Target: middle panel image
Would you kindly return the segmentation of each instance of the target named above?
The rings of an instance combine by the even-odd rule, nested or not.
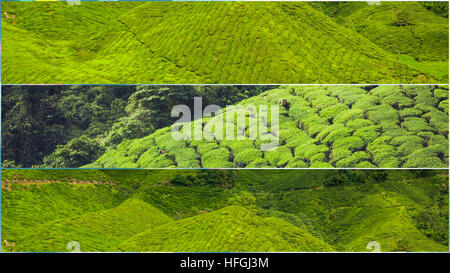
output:
[[[4,85],[2,89],[2,168],[34,167],[44,168],[293,168],[448,168],[448,85],[237,85],[92,85],[28,86]]]

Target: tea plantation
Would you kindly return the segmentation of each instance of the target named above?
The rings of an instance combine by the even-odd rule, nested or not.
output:
[[[440,16],[428,10],[424,9],[423,3],[417,2],[397,3],[399,2],[385,2],[379,5],[368,5],[364,3],[338,3],[333,15],[334,18],[348,27],[353,29],[363,36],[367,38],[384,49],[395,54],[400,54],[399,59],[413,67],[422,71],[427,71],[434,76],[441,82],[445,82],[448,78],[448,69],[444,68],[448,65],[448,58],[449,54],[448,43],[448,3],[439,3],[434,5],[446,5],[447,13],[447,17]]]
[[[169,251],[217,252],[238,251],[372,251],[367,246],[370,241],[378,242],[382,251],[448,251],[448,171],[438,170],[220,170],[3,170],[2,175],[2,243],[2,251],[40,252],[73,251],[73,241],[85,252],[97,251]]]
[[[333,251],[332,247],[316,238],[304,230],[291,224],[284,220],[276,218],[262,218],[242,207],[236,206],[230,206],[220,210],[177,221],[172,224],[163,225],[137,235],[119,245],[119,249],[123,251],[137,251],[141,252],[164,251],[177,252],[181,251],[196,252],[200,251],[209,252],[228,252],[232,251],[245,252],[256,251],[260,252],[267,251],[271,252],[282,251]],[[209,227],[207,233],[205,235],[205,227]]]
[[[259,95],[244,100],[233,107],[224,108],[214,116],[176,126],[181,126],[180,132],[184,139],[177,140],[172,136],[171,127],[160,129],[141,139],[126,140],[107,151],[94,162],[83,167],[100,168],[297,168],[329,168],[333,167],[346,168],[448,168],[448,86],[427,86],[423,85],[345,86],[335,86],[284,86],[264,92]],[[279,118],[272,118],[270,105],[280,105]],[[203,129],[203,139],[195,138],[195,124]],[[244,122],[239,122],[239,118],[225,119],[233,111],[241,116]],[[268,128],[258,127],[259,132],[253,131],[262,120],[266,121]],[[228,128],[236,140],[227,140],[226,135]],[[271,145],[272,149],[264,150],[265,145]],[[268,106],[267,112],[263,112],[263,106]]]
[[[88,1],[76,6],[61,2],[20,2],[5,2],[2,6],[2,83],[57,84],[94,84],[119,83],[123,84],[166,83],[395,83],[430,83],[445,82],[448,78],[448,52],[444,52],[448,45],[448,19],[435,14],[419,4],[397,3],[394,12],[407,12],[412,26],[391,27],[391,14],[381,16],[390,6],[383,5],[383,9],[372,11],[379,15],[368,16],[367,11],[356,3],[348,4],[346,22],[333,19],[305,2],[109,2]],[[439,67],[427,62],[440,61]],[[390,38],[400,32],[398,40]],[[403,54],[400,58],[394,54]],[[414,60],[405,61],[409,57]]]

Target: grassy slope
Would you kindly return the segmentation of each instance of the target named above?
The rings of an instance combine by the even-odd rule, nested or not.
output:
[[[355,3],[342,3],[338,5],[334,15],[345,17],[344,24],[354,29],[363,36],[367,38],[387,51],[396,54],[400,54],[399,59],[403,62],[419,70],[430,74],[436,77],[439,81],[443,83],[448,81],[448,58],[449,54],[448,47],[448,19],[440,16],[428,10],[418,3],[414,2],[399,3],[397,2],[381,2],[381,5],[369,5],[365,3],[353,4]],[[398,26],[393,23],[398,21],[398,14],[402,12],[406,15],[408,24],[404,26]],[[410,58],[417,61],[416,63],[412,62]]]
[[[358,202],[355,208],[338,208],[334,216],[339,219],[333,224],[333,228],[337,231],[336,244],[342,245],[344,249],[350,251],[364,251],[368,242],[373,241],[378,241],[385,251],[401,251],[401,240],[407,240],[409,243],[408,251],[447,251],[448,247],[439,244],[428,238],[417,229],[411,217],[411,212],[408,212],[403,203],[403,196],[397,196],[391,193],[383,194],[379,194],[366,196]],[[354,225],[348,225],[351,223],[357,223]]]
[[[447,251],[448,247],[440,244],[425,236],[418,228],[414,218],[418,212],[428,209],[434,202],[442,185],[448,184],[448,176],[431,178],[413,179],[403,176],[400,171],[399,176],[391,178],[384,182],[373,184],[364,185],[342,186],[304,190],[293,190],[286,192],[271,194],[256,194],[258,205],[264,207],[270,204],[277,210],[298,215],[313,222],[315,227],[323,236],[325,241],[342,251],[366,251],[367,242],[376,241],[380,243],[383,251],[399,251],[399,241],[409,241],[409,251]]]
[[[16,22],[2,21],[2,42],[8,45],[4,54],[2,69],[4,83],[103,83],[172,82],[176,79],[180,80],[197,79],[195,74],[186,72],[182,77],[178,72],[182,73],[184,70],[156,55],[135,39],[134,34],[116,20],[124,12],[141,3],[137,2],[103,3],[99,2],[84,2],[80,5],[71,6],[66,3],[49,2],[31,3],[16,3],[12,2],[2,5],[2,10],[16,15]],[[150,75],[141,71],[150,71]],[[30,69],[35,72],[29,74]]]
[[[424,60],[448,60],[448,19],[437,15],[416,2],[408,2],[404,3],[394,2],[385,2],[377,5],[342,3],[336,12],[338,16],[341,14],[349,19],[356,31],[388,51],[397,54],[406,54]],[[402,17],[398,14],[402,12],[406,14],[406,25],[402,26],[396,25]]]
[[[152,2],[144,4],[125,2],[102,3],[88,2],[73,6],[56,2],[23,3],[6,2],[1,10],[16,15],[16,19],[3,19],[2,25],[3,59],[2,71],[4,83],[176,83],[308,83],[427,82],[436,82],[433,78],[400,62],[391,54],[355,32],[336,23],[331,19],[302,2],[290,3],[196,2]]]
[[[172,219],[144,201],[137,199],[129,199],[120,205],[112,209],[86,214],[80,216],[49,222],[35,228],[19,239],[16,243],[15,251],[38,252],[44,252],[53,251],[62,252],[67,251],[66,247],[69,242],[74,241],[79,242],[82,252],[105,251],[117,251],[117,245],[122,241],[146,230],[159,225],[168,223],[173,221]]]
[[[245,170],[238,171],[237,188],[228,190],[209,187],[183,187],[151,181],[153,175],[157,181],[166,174],[170,176],[171,170],[141,170],[135,177],[132,172],[126,171],[115,182],[126,185],[128,190],[134,183],[125,183],[125,176],[131,180],[144,178],[143,172],[149,172],[148,179],[126,196],[131,198],[119,205],[125,198],[117,198],[124,189],[117,188],[109,193],[93,186],[82,186],[89,190],[81,191],[80,186],[63,183],[55,183],[36,187],[12,186],[10,190],[2,188],[2,238],[17,244],[12,248],[3,246],[4,250],[29,251],[64,251],[67,243],[71,241],[80,241],[82,251],[98,251],[117,250],[117,245],[140,232],[144,232],[121,246],[120,250],[145,251],[267,251],[271,250],[288,251],[323,251],[330,245],[337,250],[354,251],[365,251],[368,241],[379,241],[383,251],[398,251],[401,240],[408,242],[408,251],[445,251],[446,247],[425,236],[415,219],[419,213],[425,211],[435,204],[444,184],[448,184],[448,175],[414,179],[414,174],[407,171],[390,171],[387,181],[368,184],[324,187],[324,176],[330,176],[334,170],[324,171],[269,170]],[[242,208],[230,208],[219,210],[229,205],[229,198],[243,190],[250,190],[256,198],[258,216]],[[165,214],[181,220],[146,231],[148,227],[171,220]],[[254,234],[269,234],[271,239],[265,244]],[[187,231],[175,239],[170,235],[181,230]],[[112,177],[116,177],[119,171],[102,171]],[[42,171],[30,170],[26,172],[41,173],[42,179],[48,179]],[[284,240],[289,234],[295,237],[295,242]],[[142,240],[153,243],[143,246],[136,242]],[[249,229],[253,231],[242,238],[242,232]],[[6,177],[11,177],[12,170],[5,170]],[[314,243],[310,248],[304,245],[305,241]],[[204,241],[199,238],[201,232],[206,233]],[[448,213],[448,207],[442,207],[443,213]],[[237,228],[223,231],[229,225]],[[108,202],[106,195],[116,203]],[[28,195],[33,195],[31,199],[23,199]],[[59,177],[66,170],[59,170]],[[20,175],[14,170],[17,180]],[[82,172],[96,172],[96,169]],[[70,171],[66,178],[71,179]],[[275,210],[279,213],[267,213]],[[183,175],[183,171],[176,171]]]
[[[448,86],[379,86],[368,91],[360,87],[348,86],[288,86],[271,90],[241,102],[241,106],[278,104],[280,99],[286,99],[290,106],[285,109],[280,106],[279,133],[280,143],[276,151],[260,152],[260,145],[264,140],[260,137],[255,141],[249,140],[248,123],[258,121],[253,117],[248,117],[245,132],[246,140],[210,140],[176,141],[172,138],[170,128],[161,129],[146,137],[134,140],[126,140],[113,149],[104,154],[95,162],[85,167],[129,167],[133,168],[142,167],[214,168],[233,167],[310,167],[314,168],[325,167],[448,167]],[[214,136],[219,133],[213,129],[205,129]],[[212,119],[205,118],[201,123],[205,124]],[[221,113],[216,118],[225,116]]]
[[[448,78],[448,60],[442,61],[425,61],[427,60],[418,61],[413,57],[409,55],[401,54],[395,54],[399,60],[408,65],[414,68],[424,72],[428,73],[436,78],[441,82],[445,82]]]
[[[115,189],[115,186],[109,185],[74,185],[62,182],[39,185],[24,185],[18,184],[11,186],[11,191],[2,185],[2,239],[11,240],[16,240],[19,235],[27,232],[32,227],[49,221],[71,217],[100,210],[111,208],[121,203],[125,198],[125,194]]]
[[[262,218],[242,207],[232,206],[209,213],[185,219],[158,227],[139,234],[119,245],[119,249],[123,251],[132,251],[147,252],[158,251],[181,252],[225,252],[236,251],[240,252],[257,251],[333,251],[332,247],[317,239],[307,232],[283,220],[272,218]]]

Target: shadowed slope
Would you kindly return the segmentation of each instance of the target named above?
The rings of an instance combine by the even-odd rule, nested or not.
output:
[[[199,251],[206,252],[222,252],[235,251],[239,252],[260,251],[333,251],[332,247],[314,237],[309,233],[283,220],[276,218],[262,218],[241,207],[233,206],[213,212],[185,219],[146,231],[128,240],[120,245],[119,249],[123,251],[138,251],[142,252],[161,251],[178,252],[182,251],[195,252]]]
[[[358,33],[372,41],[387,51],[397,55],[401,61],[425,73],[429,73],[443,83],[448,81],[448,59],[449,55],[448,26],[449,22],[448,19],[429,11],[418,2],[381,2],[377,5],[369,5],[362,3],[357,4],[351,3],[339,3],[335,15],[342,16],[338,21],[343,21],[345,25],[356,30]]]
[[[406,54],[414,57],[420,60],[439,60],[448,61],[449,52],[448,49],[448,19],[429,11],[417,2],[380,2],[380,5],[369,5],[362,3],[356,5],[352,3],[343,3],[339,4],[335,15],[345,17],[349,26],[353,27],[356,31],[386,50],[396,54]]]
[[[340,251],[368,251],[367,244],[372,241],[379,243],[382,251],[448,251],[447,245],[448,237],[437,235],[440,231],[448,234],[448,218],[444,218],[448,213],[448,192],[444,189],[448,186],[447,175],[416,179],[410,179],[399,175],[397,180],[394,174],[391,179],[383,182],[362,184],[353,186],[339,186],[320,188],[313,190],[293,190],[282,193],[283,197],[259,195],[262,199],[258,201],[259,205],[266,206],[270,202],[275,209],[302,216],[313,221],[317,230],[323,235],[325,241]],[[429,230],[422,229],[429,224],[421,224],[424,218],[419,215],[426,215],[427,222],[431,224],[434,233],[430,237]],[[440,213],[436,214],[430,213],[435,209],[437,204],[440,204]],[[437,222],[433,222],[433,217],[441,217]]]

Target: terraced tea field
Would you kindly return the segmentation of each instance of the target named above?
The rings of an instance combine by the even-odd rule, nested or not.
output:
[[[424,65],[438,68],[441,65],[448,65],[448,59],[449,53],[448,46],[448,19],[441,16],[435,16],[429,11],[423,8],[423,6],[417,2],[397,3],[399,2],[385,2],[379,5],[368,5],[364,3],[352,4],[354,3],[340,3],[337,8],[334,14],[338,21],[343,21],[345,25],[355,30],[360,34],[386,50],[395,54],[400,54],[400,60],[404,60],[407,56],[420,62]],[[442,82],[445,82],[448,77],[448,69],[442,67],[436,71],[428,70]],[[418,70],[423,71],[427,69],[424,67]],[[414,67],[410,62],[404,62],[407,63]]]
[[[405,86],[284,86],[264,92],[259,95],[242,101],[233,107],[226,108],[215,116],[182,125],[180,132],[191,139],[175,140],[171,132],[171,127],[163,128],[144,138],[125,141],[105,153],[95,162],[84,167],[94,168],[291,168],[329,168],[333,167],[348,168],[448,168],[448,86],[403,85]],[[256,138],[252,138],[254,127],[264,118],[268,124],[270,134],[260,128]],[[278,120],[270,118],[270,105],[277,105],[281,102]],[[200,124],[203,129],[203,139],[194,138],[195,123]],[[261,147],[278,138],[277,148],[265,152]],[[227,114],[234,112],[246,120],[240,123],[237,118],[226,119]],[[229,128],[235,136],[234,140],[227,140],[225,132]],[[261,106],[269,106],[267,116],[261,115]],[[236,139],[239,135],[243,140]],[[278,127],[278,134],[274,128]]]
[[[447,82],[449,69],[443,64],[448,63],[448,20],[433,13],[417,3],[396,3],[396,10],[408,12],[417,31],[412,39],[408,27],[398,27],[395,33],[390,25],[392,20],[389,16],[369,16],[355,3],[350,4],[349,21],[360,23],[355,29],[313,8],[306,2],[106,2],[88,1],[75,6],[60,2],[5,2],[2,6],[2,83],[56,84],[107,83],[135,84],[154,83],[322,83],[428,83]],[[397,58],[394,54],[406,54],[412,57],[425,55],[439,57],[440,69],[422,69],[422,65],[414,66]],[[407,33],[398,39],[389,39],[398,32]],[[378,10],[376,14],[383,14],[384,10]],[[360,29],[368,23],[367,29]]]
[[[174,252],[178,251],[199,252],[262,251],[372,251],[366,245],[375,240],[383,251],[448,251],[448,171],[380,170],[363,171],[347,170],[113,170],[3,170],[2,175],[2,230],[2,251],[37,252],[72,251],[74,246],[79,246],[81,252],[121,251],[146,252],[161,251]],[[235,177],[235,185],[226,187],[214,183],[213,177],[219,181],[231,176]],[[176,185],[180,177],[196,180],[197,184],[188,186]]]
[[[43,249],[53,249],[53,251],[63,252],[68,251],[66,247],[68,242],[75,241],[79,242],[83,247],[83,251],[91,252],[100,251],[113,251],[117,250],[117,245],[124,240],[134,235],[166,223],[172,222],[173,220],[152,206],[145,202],[137,199],[128,199],[118,206],[108,210],[99,211],[57,221],[49,222],[41,225],[32,232],[20,239],[25,243],[18,245],[18,250],[35,251],[40,251]]]
[[[199,251],[210,252],[229,252],[233,251],[242,252],[267,251],[271,252],[282,251],[333,251],[332,247],[314,237],[306,231],[291,224],[284,220],[273,218],[262,218],[242,207],[230,206],[217,211],[177,221],[170,225],[163,225],[137,235],[119,245],[119,249],[123,251],[136,251],[143,252],[166,251],[177,252],[182,251],[195,252]],[[207,233],[205,235],[205,227],[209,227]]]

